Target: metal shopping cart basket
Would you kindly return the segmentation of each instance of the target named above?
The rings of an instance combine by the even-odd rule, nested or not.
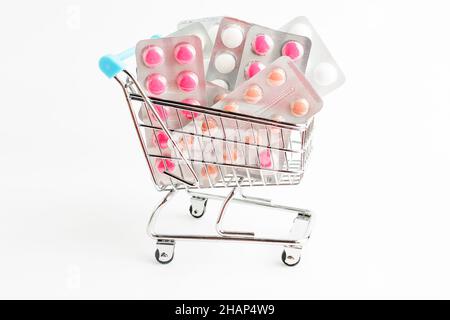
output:
[[[125,67],[124,60],[134,54],[134,49],[129,49],[117,55],[108,55],[101,58],[99,64],[102,71],[110,78],[114,78],[119,84],[125,97],[149,169],[154,183],[158,191],[168,191],[150,217],[147,230],[150,237],[156,239],[155,257],[159,263],[166,264],[173,261],[175,242],[179,240],[200,240],[248,242],[279,245],[283,246],[282,261],[289,266],[294,266],[300,261],[301,251],[311,232],[313,216],[311,211],[272,203],[270,199],[247,196],[243,194],[244,187],[295,185],[300,184],[311,148],[311,136],[314,120],[302,125],[296,125],[198,106],[146,97],[143,89],[134,76]],[[158,233],[155,229],[155,223],[163,208],[180,189],[187,192],[191,200],[189,211],[194,218],[201,218],[205,212],[208,200],[217,200],[222,201],[215,227],[217,235],[170,234]],[[293,215],[294,220],[291,229],[282,237],[257,237],[254,232],[247,232],[224,230],[223,225],[225,214],[230,202],[267,208]],[[200,189],[230,188],[226,196],[200,190]],[[191,124],[186,125],[182,123],[182,113],[192,115]],[[163,133],[168,138],[163,142],[154,138]],[[165,113],[170,113],[175,121],[168,122]],[[260,153],[265,154],[265,162],[269,161],[269,165],[261,162]],[[196,146],[195,150],[189,148],[189,143]]]

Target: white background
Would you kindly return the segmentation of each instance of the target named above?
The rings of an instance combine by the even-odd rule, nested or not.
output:
[[[12,1],[0,11],[1,48],[0,171],[0,298],[146,298],[151,299],[200,298],[450,298],[450,214],[449,195],[450,47],[445,30],[450,30],[446,1],[230,1],[86,1],[47,1]],[[146,236],[145,227],[150,211],[163,195],[156,192],[152,184],[121,93],[116,83],[105,78],[97,69],[97,60],[102,54],[119,51],[154,33],[167,34],[174,31],[178,20],[217,15],[227,15],[276,28],[298,15],[306,15],[316,27],[346,74],[347,84],[325,98],[325,107],[316,119],[315,146],[309,169],[301,185],[290,188],[258,189],[253,194],[273,196],[278,202],[313,209],[319,218],[300,265],[290,269],[281,264],[279,247],[191,242],[177,243],[175,258],[170,265],[158,265],[154,259],[154,241]],[[168,226],[180,231],[213,231],[214,204],[203,221],[196,221],[187,214],[187,199],[181,196],[168,213]],[[257,228],[255,221],[278,228],[286,219],[245,208],[230,217],[232,224],[244,223],[242,228]]]

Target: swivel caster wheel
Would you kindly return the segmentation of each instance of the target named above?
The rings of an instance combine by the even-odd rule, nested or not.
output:
[[[195,218],[201,218],[204,214],[206,210],[207,200],[207,199],[193,196],[191,199],[191,204],[189,208],[189,211],[191,215]]]
[[[296,265],[300,262],[301,258],[301,249],[299,248],[288,248],[288,247],[283,250],[281,258],[284,264],[291,267]]]
[[[155,251],[155,257],[158,262],[162,264],[166,264],[170,263],[173,259],[174,255],[175,241],[171,240],[158,240],[156,245],[157,249]]]

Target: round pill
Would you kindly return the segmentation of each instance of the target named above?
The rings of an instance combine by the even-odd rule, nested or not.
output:
[[[234,70],[234,69],[236,65],[236,60],[234,56],[232,54],[228,53],[222,53],[218,55],[217,55],[214,62],[215,67],[217,71],[223,74],[225,74],[229,73]]]
[[[207,178],[208,176],[212,179],[213,179],[217,178],[218,174],[218,170],[217,166],[211,165],[206,165],[206,167],[202,167],[201,171],[201,175],[203,178]]]
[[[331,64],[323,62],[324,63],[321,63],[315,68],[313,73],[314,81],[318,84],[322,86],[328,86],[336,82],[338,76],[336,68]]]
[[[304,51],[303,46],[299,43],[295,41],[288,41],[283,45],[282,50],[282,55],[285,56],[289,56],[292,60],[296,60],[302,57],[304,53]]]
[[[246,90],[244,94],[244,99],[247,103],[254,104],[255,104],[261,100],[263,93],[262,94],[262,89],[257,85],[250,85]]]
[[[221,94],[219,94],[214,97],[214,104],[224,99],[227,95],[228,94],[223,93]]]
[[[176,61],[180,64],[188,64],[193,62],[195,58],[196,54],[196,50],[195,49],[191,44],[187,43],[180,43],[175,47],[174,52],[174,56]]]
[[[223,110],[233,112],[237,112],[239,109],[239,107],[237,103],[233,102],[227,102],[229,103],[225,103],[223,107]]]
[[[199,80],[198,75],[191,71],[183,71],[178,75],[177,80],[177,85],[179,89],[186,92],[190,92],[195,90],[197,88]]]
[[[296,23],[289,29],[289,33],[300,35],[306,37],[311,38],[311,33],[312,35],[311,29],[308,25],[301,23]]]
[[[271,168],[272,166],[272,164],[270,150],[265,149],[267,150],[264,150],[259,152],[259,156],[260,164],[261,168]]]
[[[192,146],[194,143],[194,136],[188,135],[181,137],[178,140],[179,145],[183,148],[182,149],[186,148],[188,146]]]
[[[245,70],[245,73],[246,79],[249,79],[255,75],[262,70],[265,69],[265,65],[262,63],[257,61],[253,61],[248,64]]]
[[[168,159],[164,160],[160,159],[156,159],[155,163],[157,168],[160,173],[164,172],[166,169],[167,167],[167,171],[172,172],[175,170],[175,163],[171,160]]]
[[[211,82],[218,86],[219,86],[227,90],[229,89],[229,86],[227,82],[223,80],[219,79],[214,79],[216,80],[212,80]]]
[[[232,48],[230,49],[236,48],[242,44],[244,37],[242,30],[239,25],[230,25],[222,30],[221,37],[222,43],[228,48]]]
[[[280,86],[284,84],[286,80],[286,74],[284,70],[280,68],[274,68],[267,76],[267,83],[271,86]]]
[[[198,117],[199,113],[186,110],[181,110],[181,112],[186,119],[191,120],[194,118]],[[181,102],[192,105],[200,105],[200,103],[198,100],[190,98],[188,98],[181,101]]]
[[[260,140],[260,139],[257,135],[256,140],[252,133],[250,133],[244,136],[244,143],[252,145],[259,144]]]
[[[232,160],[230,161],[235,162],[236,162],[238,158],[238,151],[235,147],[235,149],[229,150],[224,150],[223,156],[223,160],[226,161]]]
[[[274,43],[271,37],[267,35],[263,34],[258,34],[252,42],[252,50],[258,55],[266,55],[272,48]]]
[[[164,53],[162,49],[160,47],[156,46],[147,46],[143,51],[142,56],[144,64],[149,67],[154,67],[164,62]]]
[[[201,130],[203,134],[205,134],[209,135],[209,134],[213,135],[217,132],[218,128],[217,123],[214,119],[209,118],[207,121],[203,121],[201,126]]]
[[[158,131],[156,134],[155,145],[159,146],[162,149],[166,149],[168,146],[168,142],[169,138],[165,132],[163,131]]]
[[[292,115],[299,117],[303,116],[307,114],[309,110],[309,103],[306,99],[302,98],[294,101],[290,104],[290,107]]]
[[[150,93],[155,95],[159,95],[165,92],[167,87],[167,81],[165,77],[158,73],[153,73],[155,74],[152,74],[147,77],[146,84],[147,88]]]

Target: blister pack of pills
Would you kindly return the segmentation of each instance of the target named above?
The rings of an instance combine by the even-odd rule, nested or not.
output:
[[[203,61],[202,47],[201,40],[196,36],[192,36],[170,37],[166,38],[142,40],[136,45],[137,78],[139,82],[144,85],[145,89],[150,96],[176,101],[181,101],[188,98],[195,99],[201,104],[206,103],[205,98],[205,85]]]
[[[342,85],[345,81],[345,77],[343,73],[320,37],[309,21],[306,17],[297,17],[282,27],[280,30],[300,35],[310,38],[313,44],[311,50],[308,63],[306,70],[306,76],[318,93],[323,96],[333,91]]]
[[[213,108],[261,117],[278,121],[298,124],[306,122],[322,108],[322,100],[296,65],[289,57],[281,57],[250,79],[244,82],[222,100],[213,106]]]
[[[224,17],[220,23],[210,60],[207,72],[206,79],[229,90],[234,88],[241,61],[242,53],[247,32],[252,25],[246,22],[234,18]]]
[[[178,23],[177,27],[179,30],[184,29],[189,26],[193,24],[201,24],[204,28],[207,33],[208,36],[212,45],[216,42],[215,41],[219,27],[221,21],[223,17],[222,16],[219,16],[215,17],[209,17],[197,19],[194,19],[184,20]],[[205,52],[204,55],[205,59],[209,59],[210,54],[210,50],[209,52]]]
[[[305,72],[311,47],[311,41],[306,37],[275,30],[254,24],[247,32],[245,43],[243,48],[239,71],[237,75],[236,86],[252,77],[278,58],[282,56],[286,56],[290,57],[301,71]]]

